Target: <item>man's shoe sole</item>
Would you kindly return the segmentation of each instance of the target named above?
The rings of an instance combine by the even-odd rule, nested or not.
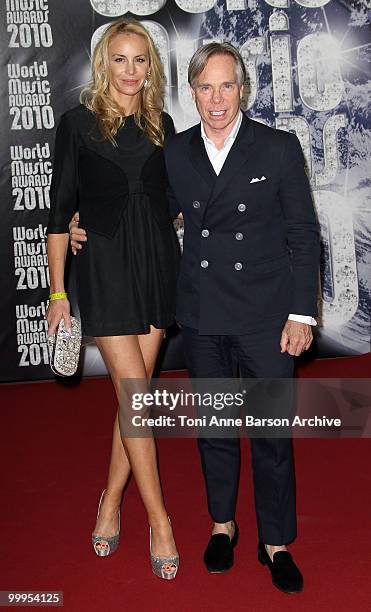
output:
[[[205,565],[206,568],[209,573],[214,574],[219,574],[224,573],[228,571],[233,567],[234,563],[233,563],[228,567],[227,567],[224,569],[210,569]]]

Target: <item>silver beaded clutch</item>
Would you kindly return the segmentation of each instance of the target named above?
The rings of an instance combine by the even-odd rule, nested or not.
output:
[[[50,365],[53,372],[60,376],[72,376],[77,370],[81,345],[81,325],[79,320],[71,316],[71,334],[65,330],[64,318],[62,318],[54,335],[48,337],[48,345]]]

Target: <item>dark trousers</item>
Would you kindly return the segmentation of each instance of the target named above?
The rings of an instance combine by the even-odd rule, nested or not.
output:
[[[291,378],[293,374],[293,358],[286,352],[280,353],[280,338],[283,324],[276,323],[268,326],[261,331],[238,335],[199,335],[197,330],[182,326],[183,345],[190,378],[231,378],[236,376],[236,364],[241,378]],[[251,445],[255,505],[259,540],[267,544],[276,545],[283,545],[294,539],[296,534],[295,483],[292,443],[291,438],[252,438]],[[234,519],[239,480],[240,458],[240,449],[239,438],[199,438],[198,443],[206,486],[209,512],[214,522],[222,523]]]

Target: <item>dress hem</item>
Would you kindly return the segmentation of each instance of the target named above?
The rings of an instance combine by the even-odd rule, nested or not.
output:
[[[109,329],[103,328],[98,330],[97,328],[90,328],[87,326],[82,325],[82,335],[85,336],[97,337],[118,336],[150,334],[150,327],[152,326],[157,329],[166,329],[171,326],[175,323],[175,319],[171,319],[173,320],[167,322],[161,323],[151,321],[145,324],[140,327],[132,328],[127,328],[127,327],[118,329],[118,327],[113,328]]]

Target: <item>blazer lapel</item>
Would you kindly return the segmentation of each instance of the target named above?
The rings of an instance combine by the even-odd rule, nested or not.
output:
[[[240,169],[242,165],[246,163],[250,156],[252,147],[251,146],[254,141],[254,129],[252,124],[246,115],[244,114],[240,128],[237,135],[236,139],[231,148],[216,181],[212,195],[212,200],[216,199],[226,187],[233,177]]]
[[[217,176],[209,159],[201,135],[200,123],[195,128],[189,142],[189,154],[190,160],[195,169],[212,190]]]

